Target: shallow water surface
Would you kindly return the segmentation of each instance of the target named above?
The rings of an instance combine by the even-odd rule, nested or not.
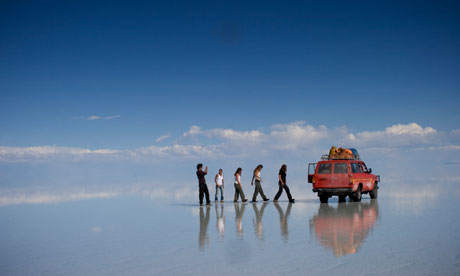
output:
[[[300,200],[293,205],[286,202],[272,203],[216,203],[209,207],[201,207],[193,203],[160,203],[141,197],[119,197],[103,199],[92,199],[56,204],[33,204],[0,206],[1,232],[0,275],[305,275],[332,275],[346,273],[356,275],[460,275],[460,224],[458,218],[459,201],[455,198],[413,200],[382,198],[375,200],[365,199],[360,203],[339,203],[333,200],[327,204],[320,204],[318,200]]]

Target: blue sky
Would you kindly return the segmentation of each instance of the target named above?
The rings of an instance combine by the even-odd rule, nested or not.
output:
[[[322,3],[303,1],[240,1],[116,1],[112,2],[78,1],[1,1],[0,10],[0,144],[2,148],[0,170],[11,172],[1,182],[13,182],[24,171],[37,171],[45,179],[60,182],[64,173],[55,166],[63,160],[70,162],[69,168],[108,166],[93,155],[107,154],[128,162],[133,174],[142,179],[158,178],[153,172],[148,177],[131,162],[150,156],[155,162],[173,156],[184,168],[200,160],[219,163],[218,156],[227,159],[229,168],[242,163],[252,166],[259,160],[312,161],[331,144],[341,143],[366,149],[371,157],[374,147],[390,149],[429,147],[457,151],[459,146],[460,54],[460,5],[455,1],[331,1]],[[192,126],[199,127],[199,133],[186,135]],[[237,155],[236,151],[253,152],[251,157]],[[86,153],[98,149],[123,152]],[[29,165],[37,158],[48,165]],[[263,158],[258,158],[254,148],[264,153]],[[277,147],[272,144],[287,144],[291,147]],[[304,156],[292,157],[291,150]],[[80,163],[91,158],[91,165]],[[208,149],[210,154],[199,155]],[[98,176],[101,170],[93,169]]]

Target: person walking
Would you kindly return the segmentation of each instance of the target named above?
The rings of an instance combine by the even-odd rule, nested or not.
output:
[[[197,172],[196,172],[199,182],[199,196],[200,206],[204,205],[203,204],[203,198],[205,194],[206,196],[206,205],[211,205],[209,197],[209,193],[205,178],[205,175],[207,175],[208,169],[208,168],[206,165],[204,172],[202,169],[203,165],[201,163],[197,165]]]
[[[240,179],[242,171],[242,168],[238,168],[235,173],[234,176],[235,176],[235,180],[234,185],[235,189],[234,202],[237,202],[240,195],[242,202],[246,202],[247,200],[245,197],[242,187]]]
[[[289,188],[286,183],[286,179],[287,165],[285,164],[283,164],[279,172],[279,179],[278,186],[279,184],[279,189],[273,201],[276,202],[277,202],[283,191],[283,189],[285,190],[290,203],[294,203],[295,201],[296,200],[292,198]]]
[[[224,181],[223,170],[221,169],[219,169],[218,175],[217,173],[214,180],[216,185],[215,201],[217,202],[218,200],[218,191],[220,190],[221,197],[220,198],[222,203],[224,200],[223,190],[224,188]]]
[[[255,169],[253,173],[252,182],[251,180],[251,185],[254,185],[255,182],[255,190],[252,198],[252,202],[257,202],[257,200],[256,199],[259,192],[264,201],[268,201],[270,199],[266,197],[264,193],[261,185],[262,179],[260,176],[260,171],[261,171],[263,167],[260,163]]]

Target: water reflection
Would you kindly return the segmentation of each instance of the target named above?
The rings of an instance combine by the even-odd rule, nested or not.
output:
[[[225,229],[225,221],[224,208],[224,204],[220,204],[220,208],[219,209],[218,204],[215,204],[216,220],[216,229],[218,233],[222,238],[224,237]]]
[[[359,250],[378,218],[379,214],[377,200],[371,200],[370,203],[339,203],[337,209],[327,204],[320,204],[318,212],[310,221],[310,233],[313,229],[320,244],[329,250],[333,251],[336,257],[344,256],[350,254],[354,254]]]
[[[263,239],[263,226],[262,222],[263,214],[265,209],[268,204],[269,203],[265,202],[262,205],[260,211],[256,203],[252,203],[252,206],[254,210],[255,216],[255,221],[253,218],[253,223],[255,231],[256,234],[259,239]]]
[[[242,203],[240,206],[239,203],[234,203],[235,213],[235,222],[237,234],[240,238],[243,236],[243,227],[242,220],[246,205],[245,203]]]
[[[277,210],[279,214],[280,224],[281,235],[284,241],[286,242],[288,239],[288,220],[292,206],[292,203],[289,203],[285,212],[283,210],[277,202],[275,202],[274,205]]]
[[[207,231],[208,226],[210,218],[210,208],[211,207],[208,206],[204,207],[200,207],[199,215],[200,219],[200,223],[199,240],[199,247],[202,251],[204,249],[205,243],[209,245],[209,239]],[[206,216],[204,213],[204,209],[206,209]]]

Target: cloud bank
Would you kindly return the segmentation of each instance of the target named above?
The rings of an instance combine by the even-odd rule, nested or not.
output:
[[[172,144],[164,146],[153,145],[134,149],[92,149],[58,146],[9,147],[0,146],[0,162],[13,162],[42,161],[60,159],[72,161],[107,158],[111,159],[156,160],[180,158],[199,158],[245,157],[256,154],[270,155],[282,152],[294,155],[301,155],[315,150],[325,151],[332,145],[351,147],[355,147],[361,150],[397,151],[402,149],[407,150],[429,150],[452,151],[460,150],[460,130],[453,130],[449,132],[442,132],[430,127],[423,127],[416,123],[392,125],[382,130],[357,132],[353,133],[345,127],[330,129],[323,125],[316,127],[301,121],[284,124],[273,125],[264,131],[258,129],[250,130],[240,130],[224,128],[204,129],[198,126],[193,126]],[[157,137],[156,141],[160,142],[171,137],[169,134]]]

